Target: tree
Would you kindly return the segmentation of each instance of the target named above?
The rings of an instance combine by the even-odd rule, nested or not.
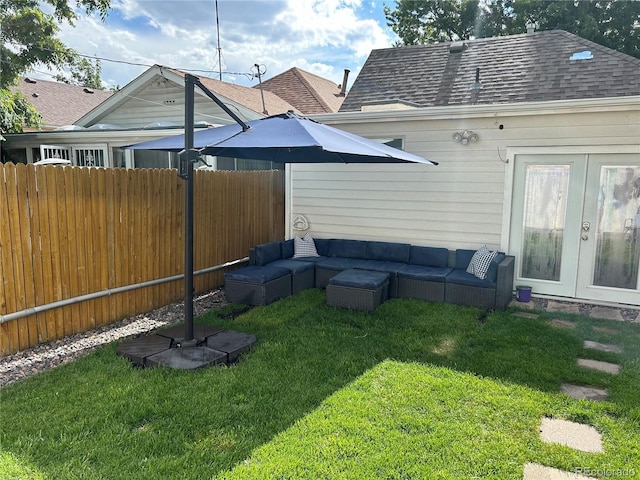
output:
[[[547,0],[518,0],[514,5],[514,15],[521,18],[523,22],[529,19],[535,22],[539,30],[561,29],[570,32],[597,43],[640,59],[640,2],[620,0],[614,1],[598,1],[592,0],[586,1],[558,2]]]
[[[388,24],[401,39],[405,45],[410,45],[466,39],[477,34],[474,30],[475,24],[474,19],[478,17],[479,0],[460,0],[456,1],[438,0],[421,1],[409,0],[396,0],[396,9],[392,11],[388,6],[384,4],[384,11]]]
[[[384,6],[387,23],[406,45],[525,33],[527,22],[534,22],[538,30],[561,29],[640,59],[640,1],[613,0],[605,1],[593,0],[571,1],[539,0],[422,0],[396,0],[394,9]]]
[[[79,16],[67,0],[42,0],[53,7],[53,14],[43,12],[40,0],[0,0],[0,38],[3,42],[0,46],[0,90],[3,106],[0,116],[0,124],[3,132],[22,131],[22,124],[32,125],[33,117],[22,107],[24,99],[9,90],[11,86],[16,84],[21,76],[37,65],[60,68],[64,66],[77,64],[80,58],[76,51],[65,46],[57,36],[61,23],[65,22],[72,25]],[[76,0],[76,7],[82,7],[87,15],[98,13],[103,20],[106,16],[111,0]],[[16,121],[18,115],[22,115],[23,123]],[[11,130],[4,130],[12,125]]]
[[[101,90],[104,89],[101,78],[101,61],[96,59],[94,63],[85,58],[80,58],[79,60],[70,66],[68,74],[59,74],[55,76],[55,79],[60,82]]]
[[[0,89],[0,132],[21,132],[23,125],[36,127],[40,126],[42,118],[35,108],[20,92],[14,93],[8,90]]]

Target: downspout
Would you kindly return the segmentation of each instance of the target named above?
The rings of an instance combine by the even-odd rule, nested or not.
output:
[[[0,324],[58,308],[104,297],[139,289],[179,280],[184,279],[184,275],[180,274],[172,276],[110,289],[106,289],[101,291],[70,298],[38,306],[25,309],[0,316]],[[249,256],[244,258],[232,261],[219,265],[203,269],[193,272],[193,276],[209,273],[229,267],[248,262]]]

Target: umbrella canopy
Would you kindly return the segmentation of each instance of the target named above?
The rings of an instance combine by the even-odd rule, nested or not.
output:
[[[278,163],[380,163],[411,162],[435,165],[438,163],[338,129],[290,112],[248,122],[246,131],[238,123],[194,132],[194,146],[201,154],[272,161]],[[133,145],[124,148],[149,150],[180,151],[184,149],[185,143],[184,135],[177,135]]]

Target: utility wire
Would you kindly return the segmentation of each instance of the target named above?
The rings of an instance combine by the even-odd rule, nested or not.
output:
[[[79,57],[113,63],[145,67],[149,68],[160,64],[147,64],[143,63],[112,59],[93,55],[89,55],[77,53]],[[217,73],[213,70],[201,69],[193,69],[177,67],[171,67],[167,66],[167,67],[187,72],[195,72],[212,74]],[[225,71],[220,73],[228,75],[242,75],[251,79],[255,76],[250,72],[233,72]],[[12,64],[12,62],[4,60],[0,60],[3,63]],[[41,50],[52,51],[51,49],[41,48]]]

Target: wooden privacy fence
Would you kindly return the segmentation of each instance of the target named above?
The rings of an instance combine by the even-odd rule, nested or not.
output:
[[[0,316],[66,299],[152,280],[184,274],[184,183],[172,169],[114,169],[0,164]],[[194,192],[194,271],[248,256],[248,249],[256,244],[284,238],[284,171],[218,172],[196,171]],[[0,323],[0,355],[6,355],[45,342],[114,322],[179,300],[184,296],[182,279],[170,282],[84,301]],[[217,271],[194,277],[194,287],[197,293],[223,285],[223,271]]]

